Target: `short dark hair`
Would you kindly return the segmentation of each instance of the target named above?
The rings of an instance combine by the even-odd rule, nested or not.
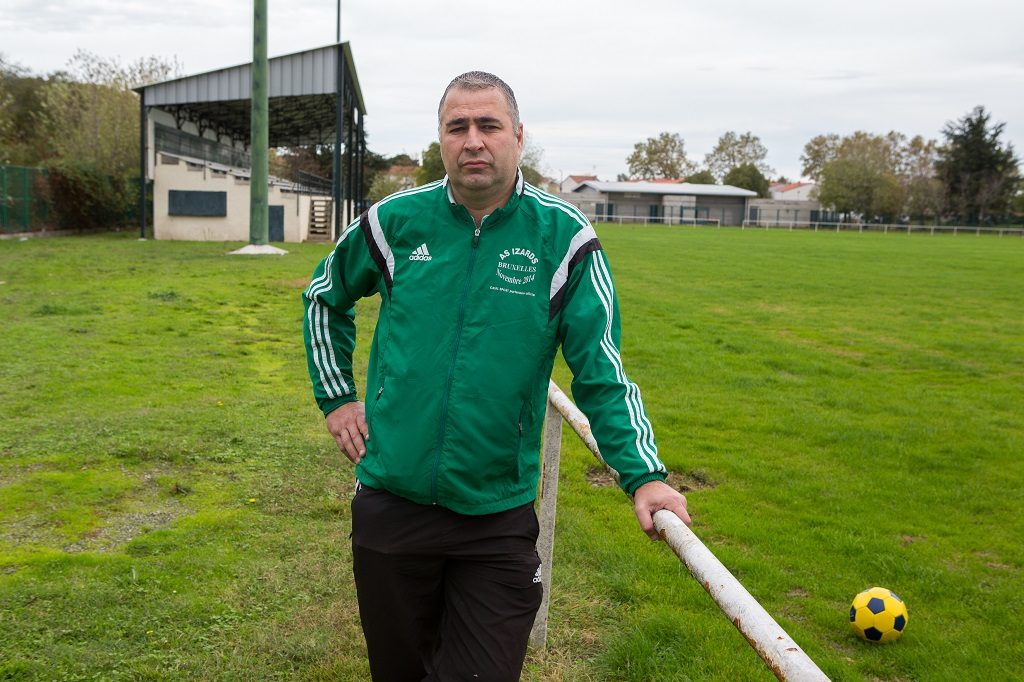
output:
[[[514,129],[518,130],[520,126],[520,119],[518,107],[514,93],[510,86],[494,74],[481,71],[469,71],[458,76],[450,82],[443,94],[438,107],[438,124],[440,132],[441,120],[441,114],[447,94],[453,89],[480,90],[496,88],[504,97]]]

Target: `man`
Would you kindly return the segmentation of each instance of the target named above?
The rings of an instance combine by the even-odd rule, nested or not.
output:
[[[539,450],[548,379],[559,346],[574,375],[572,394],[591,422],[604,458],[617,470],[643,530],[654,539],[652,513],[667,508],[689,523],[684,497],[667,485],[638,388],[626,378],[619,355],[619,316],[609,268],[594,230],[577,208],[525,184],[517,167],[524,140],[514,93],[499,77],[474,71],[454,79],[442,97],[438,113],[441,150],[447,178],[386,197],[346,228],[332,253],[317,268],[306,294],[305,341],[314,394],[338,446],[356,466],[357,492],[352,504],[353,565],[361,618],[374,680],[517,680],[521,672],[528,636],[541,596],[541,567],[535,548],[538,529],[533,507],[539,473]],[[366,405],[357,401],[351,370],[354,344],[354,301],[377,292],[382,300],[370,356]]]

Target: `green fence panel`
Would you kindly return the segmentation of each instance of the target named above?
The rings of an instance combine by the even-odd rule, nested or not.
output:
[[[4,165],[0,165],[0,231],[7,233],[24,232],[44,229],[49,226],[50,214],[50,203],[48,193],[47,171],[43,169]]]

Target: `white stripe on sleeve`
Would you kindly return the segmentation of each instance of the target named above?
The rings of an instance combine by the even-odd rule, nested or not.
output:
[[[596,233],[592,227],[588,225],[576,233],[571,240],[567,250],[553,276],[550,288],[549,301],[554,298],[558,291],[564,286],[568,279],[569,273],[569,264],[575,254],[583,245],[592,240],[597,238]]]
[[[605,279],[606,272],[601,271],[602,261],[600,252],[596,252],[592,255],[595,260],[591,270],[591,280],[606,312],[606,323],[600,345],[615,371],[616,377],[625,389],[625,401],[631,424],[636,434],[635,447],[651,473],[665,469],[657,457],[657,453],[649,423],[646,419],[639,397],[639,388],[626,377],[619,352],[614,343],[611,334],[614,298],[610,279]]]

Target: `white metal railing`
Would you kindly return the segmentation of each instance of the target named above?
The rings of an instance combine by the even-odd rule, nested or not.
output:
[[[675,216],[656,217],[623,215],[585,214],[588,220],[594,223],[633,224],[679,226],[690,226],[721,227],[721,222],[719,218],[691,218]]]
[[[672,550],[779,679],[796,682],[828,681],[827,677],[713,554],[679,518],[669,511],[661,510],[654,514],[655,527]],[[544,430],[544,447],[540,501],[540,534],[537,545],[544,568],[542,575],[544,597],[529,639],[534,648],[545,647],[550,589],[562,419],[566,421],[602,464],[606,466],[590,428],[589,421],[552,380],[549,384],[547,411]]]
[[[922,225],[850,222],[835,222],[800,220],[768,219],[749,219],[742,222],[741,229],[752,228],[827,231],[852,231],[863,232],[868,231],[906,233],[927,233],[933,235],[938,233],[957,234],[972,234],[979,237],[983,234],[1018,236],[1024,236],[1024,228],[1006,227],[992,227],[945,225]]]

